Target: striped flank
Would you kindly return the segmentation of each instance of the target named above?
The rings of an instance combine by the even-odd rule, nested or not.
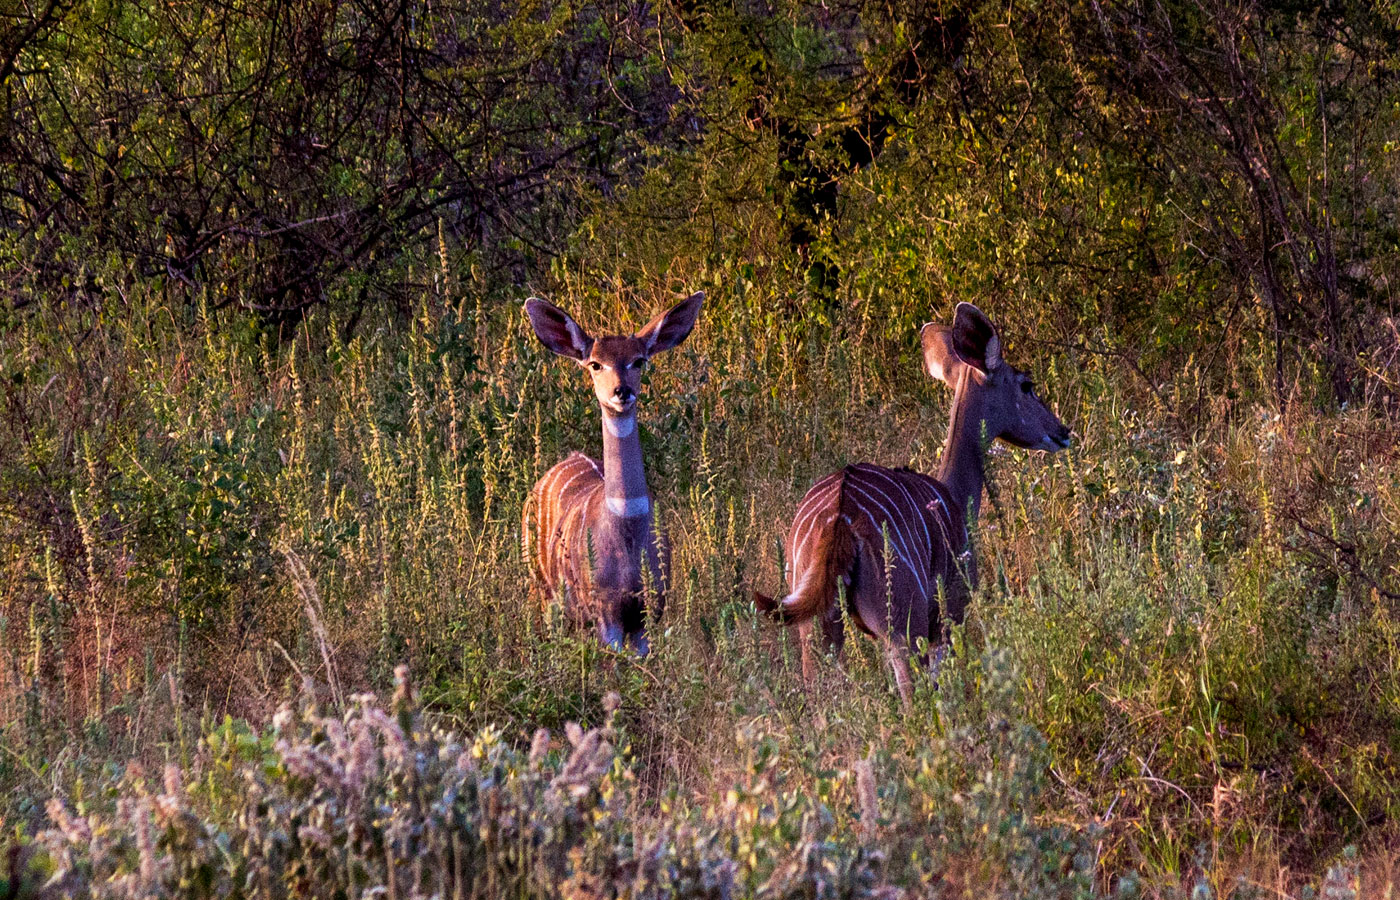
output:
[[[951,587],[960,576],[956,561],[968,543],[961,513],[953,508],[947,489],[935,479],[907,469],[893,469],[857,463],[818,481],[801,500],[787,539],[788,579],[793,591],[779,602],[762,604],[768,612],[792,624],[827,613],[843,582],[849,597],[886,597],[885,572],[890,571],[894,620],[907,618],[909,611],[922,603],[924,609],[936,611],[940,578]],[[852,612],[859,625],[872,632],[876,623],[860,621],[860,610],[853,601]],[[891,558],[885,558],[886,534]]]
[[[574,452],[547,471],[530,492],[522,518],[522,539],[524,552],[546,601],[563,600],[565,608],[580,619],[591,620],[594,611],[574,608],[580,603],[586,606],[592,597],[587,523],[595,519],[603,502],[603,471],[601,463],[581,453]],[[556,599],[555,592],[562,584],[569,597]]]

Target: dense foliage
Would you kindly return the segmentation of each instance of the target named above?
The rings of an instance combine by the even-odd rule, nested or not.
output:
[[[1400,466],[1396,446],[1400,10],[1388,3],[1104,2],[503,4],[462,0],[251,0],[221,4],[21,0],[0,10],[0,514],[0,781],[13,887],[87,896],[471,893],[532,895],[1029,896],[1384,895],[1400,838]],[[919,371],[916,328],[966,298],[988,311],[1078,440],[1063,458],[996,451],[978,543],[984,580],[948,667],[903,715],[870,642],[856,641],[811,694],[800,687],[791,636],[757,619],[747,597],[780,581],[776,542],[807,485],[847,460],[934,468],[949,399]],[[577,375],[532,342],[517,301],[531,292],[557,300],[597,331],[637,326],[678,292],[708,291],[697,333],[649,375],[641,415],[650,480],[676,548],[671,599],[648,660],[617,657],[530,602],[516,527],[529,484],[568,449],[598,449],[597,407]],[[403,662],[419,684],[385,712],[357,691],[386,690]],[[567,745],[528,735],[571,722]]]

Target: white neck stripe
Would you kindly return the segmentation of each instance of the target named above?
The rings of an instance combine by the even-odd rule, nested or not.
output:
[[[634,429],[635,425],[635,416],[628,416],[624,418],[618,418],[610,416],[605,413],[603,417],[605,426],[612,435],[617,438],[624,438],[630,435]]]
[[[605,497],[605,503],[609,512],[616,516],[630,518],[646,515],[650,510],[650,498],[646,496],[631,498],[610,497]]]

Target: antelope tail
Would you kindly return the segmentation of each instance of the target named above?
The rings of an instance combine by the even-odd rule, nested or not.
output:
[[[835,515],[829,525],[808,537],[815,557],[800,577],[800,581],[792,592],[780,601],[754,592],[754,603],[759,610],[786,624],[793,624],[824,613],[837,595],[839,585],[844,581],[849,587],[856,561],[856,539],[851,530],[849,521],[844,514]]]

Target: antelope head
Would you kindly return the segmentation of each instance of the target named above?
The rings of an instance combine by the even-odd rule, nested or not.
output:
[[[980,412],[987,438],[999,438],[1021,448],[1055,452],[1070,446],[1070,430],[1037,394],[1032,377],[1003,360],[1001,341],[994,324],[972,303],[960,302],[951,327],[928,323],[921,328],[921,340],[926,368],[931,376],[950,385],[961,402]]]
[[[532,297],[526,301],[526,310],[535,333],[542,343],[554,353],[575,360],[585,368],[591,376],[595,394],[606,419],[630,419],[634,414],[641,385],[641,375],[652,355],[672,348],[684,341],[693,328],[703,303],[704,292],[697,292],[656,317],[633,335],[613,335],[593,338],[567,313],[545,300]]]

